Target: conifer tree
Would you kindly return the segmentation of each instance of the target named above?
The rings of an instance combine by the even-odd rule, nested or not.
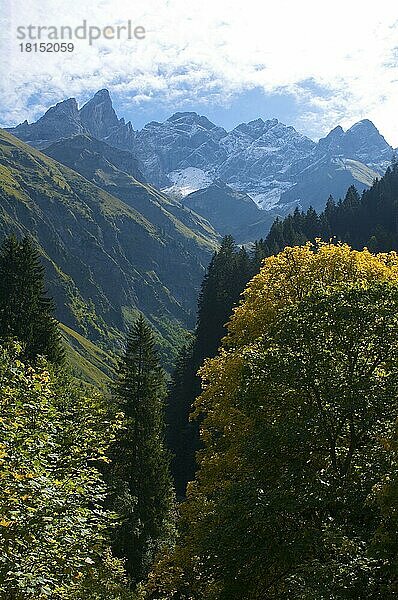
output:
[[[53,300],[46,295],[44,276],[44,268],[41,263],[39,253],[31,240],[26,237],[19,242],[15,236],[11,236],[5,239],[0,249],[0,338],[14,338],[23,344],[24,348],[22,358],[28,362],[34,361],[39,355],[45,356],[51,363],[59,363],[63,362],[64,355],[57,323],[53,315],[55,306]]]
[[[330,240],[348,242],[360,251],[365,245],[375,252],[382,252],[398,249],[398,213],[397,208],[398,186],[398,164],[393,160],[382,179],[374,181],[372,187],[360,195],[354,186],[349,187],[344,198],[335,203],[332,197],[328,199],[324,211],[318,215],[311,206],[305,214],[297,210],[283,219],[277,218],[274,222],[266,238],[261,244],[266,256],[270,256],[283,250],[285,246],[292,246],[302,244],[309,240],[313,241],[318,237],[326,241]]]
[[[244,248],[237,249],[233,236],[228,235],[223,238],[219,251],[214,254],[201,288],[198,305],[198,317],[194,341],[190,347],[184,349],[178,361],[169,395],[167,418],[169,425],[168,441],[174,455],[173,472],[177,495],[184,496],[187,482],[194,478],[196,467],[195,455],[200,446],[199,441],[198,425],[189,418],[194,400],[201,392],[200,380],[197,373],[204,360],[215,355],[221,340],[226,332],[226,325],[232,313],[233,308],[237,303],[246,284],[253,274],[253,262]]]
[[[171,535],[173,514],[173,492],[169,467],[169,456],[164,443],[164,399],[166,390],[164,373],[159,364],[153,332],[141,315],[132,326],[128,335],[126,350],[119,369],[119,375],[115,388],[115,399],[117,408],[125,414],[125,426],[114,445],[111,455],[111,482],[114,492],[114,508],[121,518],[121,522],[115,533],[114,548],[116,554],[126,559],[126,568],[133,584],[137,583],[145,576],[155,554]]]

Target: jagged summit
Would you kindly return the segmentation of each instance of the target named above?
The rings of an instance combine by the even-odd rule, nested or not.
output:
[[[317,143],[276,119],[258,118],[238,125],[231,131],[226,131],[195,111],[177,111],[163,122],[152,121],[138,131],[115,112],[109,90],[101,89],[79,110],[75,99],[71,98],[52,107],[35,123],[24,122],[10,131],[20,138],[40,148],[45,148],[60,139],[79,134],[87,134],[121,150],[127,150],[140,161],[145,180],[180,197],[207,186],[218,179],[253,198],[261,208],[270,209],[277,206],[286,209],[295,203],[305,206],[309,194],[323,204],[330,193],[338,198],[344,191],[343,186],[354,184],[360,189],[368,186],[373,177],[382,175],[391,160],[393,150],[369,119],[360,120],[346,131],[339,125]],[[322,180],[322,187],[316,184]]]
[[[247,134],[252,136],[253,134],[257,137],[261,135],[266,131],[275,126],[279,124],[278,119],[265,120],[261,118],[257,118],[248,122],[242,123],[237,126],[232,130],[231,134],[235,133],[239,133]]]
[[[334,128],[323,138],[322,137],[320,141],[333,140],[337,139],[344,135],[345,134],[344,130],[341,125],[339,125]]]
[[[97,99],[97,100],[102,99],[109,99],[110,101],[110,94],[108,89],[104,88],[95,93],[92,99],[92,100]]]
[[[44,116],[55,113],[66,112],[66,113],[75,114],[78,112],[78,105],[76,99],[72,97],[72,98],[67,99],[56,104],[55,106],[48,109]]]
[[[379,131],[372,121],[368,119],[364,119],[359,121],[350,127],[347,131],[347,133],[351,132],[356,132],[360,130],[364,131],[370,131],[379,133]]]
[[[197,125],[207,130],[209,130],[218,127],[213,123],[206,117],[195,112],[190,112],[177,112],[167,119],[167,122],[175,124],[181,123],[187,125]]]
[[[119,126],[120,122],[113,107],[111,99],[108,90],[104,89],[96,93],[80,110],[80,115],[83,126],[94,136],[100,139],[106,138],[112,131],[112,129]]]
[[[202,117],[196,112],[192,111],[179,111],[177,112],[176,112],[167,119],[167,121],[171,121],[170,122],[178,120],[196,120]]]
[[[70,98],[56,104],[55,106],[49,108],[39,120],[30,125],[26,120],[16,127],[9,130],[22,140],[27,141],[38,147],[43,147],[56,140],[76,134],[83,133],[84,129],[79,117],[78,105],[75,98]]]

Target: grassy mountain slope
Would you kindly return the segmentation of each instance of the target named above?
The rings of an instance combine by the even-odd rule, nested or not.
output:
[[[61,163],[71,168],[99,187],[121,200],[144,216],[161,231],[169,233],[174,238],[181,236],[191,238],[193,234],[206,245],[210,239],[216,240],[217,236],[213,228],[205,218],[187,209],[178,201],[170,198],[149,184],[142,183],[140,173],[136,171],[136,161],[130,153],[116,149],[87,135],[76,135],[56,142],[43,151],[49,156]]]
[[[216,246],[217,236],[210,226],[199,234],[174,217],[166,220],[162,227],[152,222],[132,206],[101,189],[74,171],[32,148],[4,131],[0,131],[0,237],[13,232],[22,235],[30,234],[36,239],[44,259],[50,294],[56,299],[58,319],[66,325],[104,348],[116,348],[120,345],[127,323],[141,310],[158,330],[164,353],[170,359],[185,335],[185,328],[193,326],[198,289],[211,254]],[[140,184],[141,194],[154,197],[155,193]]]
[[[116,372],[117,362],[116,358],[112,355],[103,350],[64,324],[60,323],[61,334],[65,342],[67,360],[74,376],[78,379],[99,387],[108,385],[114,377]]]

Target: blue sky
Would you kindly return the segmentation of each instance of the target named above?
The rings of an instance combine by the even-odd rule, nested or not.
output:
[[[261,87],[239,92],[222,101],[217,98],[211,103],[207,97],[191,99],[189,94],[176,105],[170,105],[167,101],[160,105],[156,98],[131,107],[124,100],[120,101],[117,95],[112,94],[113,103],[117,113],[131,121],[136,129],[140,129],[151,120],[164,121],[175,111],[193,111],[205,115],[214,123],[228,130],[232,129],[237,125],[260,117],[264,119],[277,118],[281,121],[290,124],[297,119],[300,113],[300,108],[295,95],[287,93],[281,94],[274,94],[266,93]]]
[[[0,123],[4,126],[35,119],[57,101],[74,95],[81,104],[103,87],[110,89],[118,114],[127,118],[139,129],[149,120],[163,120],[178,110],[195,110],[228,129],[240,122],[258,118],[279,118],[315,140],[339,124],[346,128],[362,118],[370,118],[391,144],[398,146],[398,120],[395,115],[398,102],[398,4],[395,0],[382,0],[374,4],[334,0],[333,4],[311,0],[245,0],[244,4],[231,0],[136,0],[132,3],[121,0],[74,0],[3,0],[4,10],[0,18],[0,50],[7,66],[0,81]],[[21,53],[16,38],[17,27],[29,24],[49,26],[79,26],[84,19],[98,27],[121,24],[131,19],[134,25],[143,25],[147,31],[146,40],[99,40],[90,45],[84,40],[78,41],[72,54]]]

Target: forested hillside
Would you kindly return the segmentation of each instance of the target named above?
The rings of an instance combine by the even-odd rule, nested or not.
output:
[[[218,236],[206,221],[109,162],[98,163],[97,146],[84,136],[73,140],[81,150],[73,164],[84,176],[4,134],[1,138],[1,220],[4,237],[0,249],[0,600],[253,600],[389,600],[398,596],[398,461],[398,239],[397,234],[398,164],[361,196],[350,186],[343,201],[330,201],[319,216],[312,208],[275,222],[266,238],[241,249],[228,234],[217,249]],[[194,289],[188,275],[199,279],[205,260],[216,247],[200,289],[196,328],[188,343],[179,348],[191,318],[188,308]],[[170,361],[179,352],[171,384],[163,368],[165,349]],[[111,356],[78,333],[75,328],[119,352]],[[66,163],[70,141],[55,146]],[[130,157],[117,152],[116,162],[130,161]]]
[[[318,214],[311,206],[305,213],[296,208],[294,213],[282,220],[276,219],[265,241],[264,250],[269,255],[280,251],[287,245],[293,245],[302,243],[307,240],[313,240],[318,237],[325,240],[332,239],[346,241],[356,248],[368,247],[372,252],[380,252],[398,249],[398,166],[395,161],[387,170],[383,178],[376,180],[371,188],[363,192],[361,197],[353,186],[349,188],[344,199],[336,201],[330,196],[324,211]]]
[[[160,556],[147,586],[150,598],[203,600],[356,598],[391,599],[398,593],[396,502],[397,498],[398,336],[398,262],[396,253],[377,255],[352,250],[346,245],[321,244],[314,247],[309,243],[268,258],[246,289],[243,303],[236,309],[219,353],[201,368],[203,391],[196,400],[194,418],[200,421],[202,449],[198,455],[199,469],[194,481],[188,485],[187,500],[182,504],[177,545],[167,556]]]
[[[164,418],[165,374],[160,365],[153,331],[141,315],[131,327],[114,381],[102,394],[72,378],[63,340],[54,316],[54,303],[47,293],[39,252],[27,237],[21,241],[11,235],[0,247],[0,521],[0,599],[10,600],[136,600],[136,586],[145,579],[157,552],[171,545],[174,538],[174,496],[169,467],[169,455],[164,442]]]
[[[200,446],[197,426],[188,419],[195,399],[200,394],[201,386],[197,372],[205,359],[214,356],[226,331],[226,325],[247,283],[259,270],[263,259],[281,251],[287,246],[294,246],[318,239],[349,242],[354,248],[361,249],[366,246],[373,252],[398,250],[398,164],[392,164],[382,179],[376,181],[370,190],[364,192],[361,197],[353,186],[348,189],[345,198],[336,202],[330,197],[325,210],[319,216],[312,207],[305,212],[298,210],[284,219],[277,219],[265,239],[258,240],[248,251],[236,247],[231,237],[225,237],[218,254],[214,257],[202,286],[198,309],[198,317],[194,340],[188,348],[184,348],[178,360],[169,397],[169,408],[168,412],[170,444],[176,457],[173,467],[178,494],[184,495],[187,483],[191,480],[195,471],[195,453]]]

